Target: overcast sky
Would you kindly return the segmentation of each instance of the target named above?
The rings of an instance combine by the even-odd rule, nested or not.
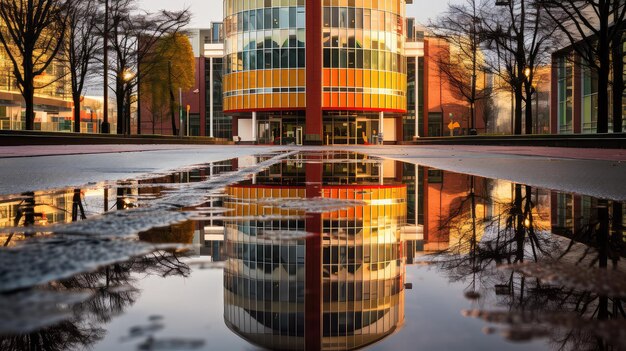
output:
[[[140,0],[141,7],[146,10],[156,10],[161,9],[176,10],[189,7],[193,15],[192,22],[189,27],[209,27],[210,22],[215,21],[221,21],[222,17],[222,0]],[[430,17],[434,17],[439,13],[444,10],[447,5],[448,1],[436,0],[414,0],[412,5],[407,5],[407,12],[408,16],[416,18],[419,23],[426,23]]]

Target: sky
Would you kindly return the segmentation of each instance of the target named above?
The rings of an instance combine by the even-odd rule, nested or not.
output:
[[[217,22],[222,20],[222,0],[139,0],[141,8],[150,11],[162,9],[174,10],[178,10],[189,7],[193,16],[189,28],[207,28],[212,21]],[[407,5],[407,16],[411,17],[415,17],[418,23],[426,24],[431,17],[435,17],[446,8],[448,1],[436,0],[414,0],[412,5]]]

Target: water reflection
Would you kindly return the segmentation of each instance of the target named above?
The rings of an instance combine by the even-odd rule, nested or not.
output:
[[[373,162],[364,157],[353,158],[351,163],[336,163],[330,155],[308,155],[302,158],[278,164],[257,175],[253,180],[227,188],[226,207],[231,209],[230,217],[257,216],[257,220],[226,222],[225,238],[229,260],[224,273],[225,321],[229,328],[252,343],[270,349],[317,349],[356,349],[377,341],[392,333],[404,320],[404,270],[402,230],[406,222],[407,205],[406,201],[407,187],[396,178],[396,162],[389,162],[385,171],[383,162]],[[318,199],[350,200],[343,209],[320,212],[283,205],[292,202],[301,205],[303,199]],[[275,240],[266,237],[266,232],[297,231],[310,234],[303,239]],[[261,217],[268,214],[299,219],[285,220],[266,220]]]
[[[406,306],[430,303],[407,292],[413,284],[430,285],[430,281],[405,281],[407,270],[427,269],[413,264],[424,264],[451,281],[460,291],[441,291],[442,295],[466,297],[464,315],[485,321],[485,333],[500,333],[505,339],[517,341],[544,340],[546,349],[625,349],[626,329],[624,307],[626,277],[623,272],[626,218],[623,203],[555,191],[349,153],[333,152],[309,152],[239,158],[153,177],[47,192],[34,191],[0,199],[0,322],[0,350],[45,349],[83,349],[118,343],[150,349],[184,348],[195,349],[211,347],[202,331],[192,339],[156,337],[167,328],[159,310],[178,303],[156,291],[142,291],[142,277],[182,277],[195,280],[194,271],[224,268],[224,280],[201,282],[207,286],[223,285],[223,314],[211,316],[211,327],[225,324],[234,334],[255,345],[271,349],[356,349],[376,343],[375,348],[386,349],[393,338],[420,337],[412,325],[436,322]],[[117,323],[113,317],[126,314],[146,294],[160,298],[149,321],[132,327],[113,342],[106,340]],[[42,262],[55,263],[66,269],[77,257],[71,274],[48,275]],[[484,336],[483,345],[496,345],[496,336]],[[31,248],[37,257],[12,256]],[[201,317],[192,315],[184,317],[191,325]],[[20,269],[10,266],[22,261]]]

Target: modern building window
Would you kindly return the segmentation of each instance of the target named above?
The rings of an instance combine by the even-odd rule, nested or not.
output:
[[[558,133],[573,133],[573,85],[574,81],[573,76],[573,64],[569,58],[561,57],[558,63]]]
[[[582,80],[583,93],[582,120],[582,133],[594,133],[597,129],[598,105],[598,77],[597,72],[584,64]]]

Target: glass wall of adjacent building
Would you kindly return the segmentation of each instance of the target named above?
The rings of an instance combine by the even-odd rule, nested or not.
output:
[[[558,63],[558,103],[557,107],[558,121],[558,133],[573,133],[573,117],[574,67],[571,59],[564,57],[560,57]]]

